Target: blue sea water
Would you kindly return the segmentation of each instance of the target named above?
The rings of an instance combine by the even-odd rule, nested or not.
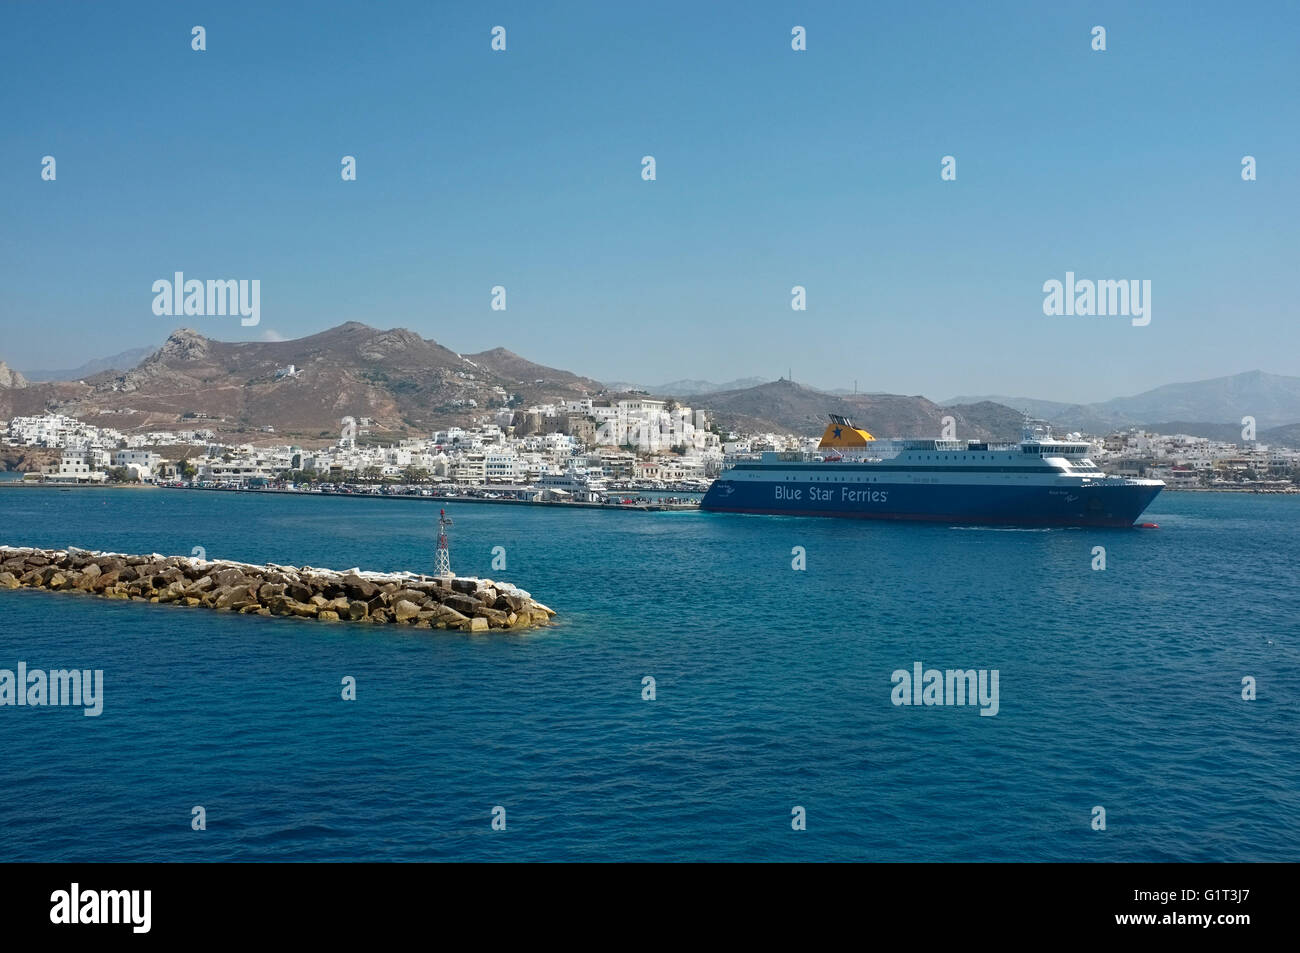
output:
[[[0,708],[0,860],[963,860],[1205,861],[1294,860],[1300,852],[1300,587],[1300,498],[1164,493],[1146,515],[1160,530],[1006,530],[698,513],[618,513],[484,505],[450,506],[454,569],[515,582],[558,611],[556,627],[531,633],[474,635],[255,617],[24,590],[0,592],[0,667],[103,669],[104,713],[95,719],[70,708]],[[170,491],[0,489],[0,543],[179,554],[344,568],[431,570],[436,506],[428,502]],[[892,671],[924,667],[998,669],[1000,711],[982,718],[977,707],[904,707],[891,704]],[[207,830],[190,830],[193,806],[206,808]],[[341,700],[341,679],[357,678],[357,700]],[[1093,546],[1106,547],[1106,571],[1091,570]],[[807,831],[791,830],[793,807],[806,808]],[[507,571],[490,569],[495,546],[506,547]],[[792,570],[792,547],[805,547],[807,570]],[[1107,830],[1092,830],[1093,806],[1106,808]],[[1258,699],[1241,699],[1244,676],[1258,681]],[[506,808],[506,830],[491,829],[493,807]],[[656,699],[642,700],[642,676],[656,679]]]

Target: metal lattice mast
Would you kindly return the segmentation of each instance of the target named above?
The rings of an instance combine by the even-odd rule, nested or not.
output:
[[[450,564],[448,540],[446,527],[452,525],[452,520],[446,516],[445,510],[440,510],[439,524],[434,575],[442,577],[449,577],[453,576]]]

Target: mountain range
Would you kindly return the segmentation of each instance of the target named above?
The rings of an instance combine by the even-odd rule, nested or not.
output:
[[[607,382],[535,363],[503,348],[465,355],[404,329],[381,330],[352,321],[308,337],[274,342],[219,342],[184,327],[172,333],[158,350],[139,349],[88,363],[67,373],[64,380],[41,380],[41,372],[23,375],[0,363],[0,417],[55,411],[124,431],[208,428],[226,438],[274,427],[276,439],[306,443],[333,438],[343,416],[368,417],[378,440],[424,433],[445,425],[470,423],[488,411],[581,396],[616,399],[632,390],[680,399],[707,411],[723,430],[820,433],[828,413],[841,414],[881,436],[927,437],[939,434],[945,416],[953,416],[959,438],[1017,440],[1024,411],[1051,422],[1058,431],[1081,430],[1095,434],[1137,425],[1163,433],[1186,433],[1239,441],[1242,416],[1254,416],[1260,441],[1300,446],[1300,379],[1254,371],[1206,381],[1165,385],[1133,396],[1088,405],[1019,397],[991,396],[957,397],[939,404],[919,395],[829,392],[786,380],[741,379],[725,384],[683,379],[650,388]]]
[[[142,347],[128,350],[105,358],[93,359],[76,368],[61,370],[29,370],[22,372],[29,382],[68,381],[80,380],[108,370],[124,372],[133,368],[157,349],[152,347]]]
[[[120,430],[156,430],[203,427],[227,436],[274,426],[277,435],[308,441],[337,435],[342,417],[370,417],[374,433],[395,436],[427,432],[438,426],[468,422],[486,410],[520,406],[554,396],[576,396],[605,389],[598,381],[535,364],[503,348],[465,356],[404,329],[378,330],[354,321],[314,335],[289,341],[228,343],[212,340],[191,329],[179,329],[140,363],[126,371],[108,370],[76,381],[28,382],[25,386],[0,389],[0,417],[54,411]]]
[[[724,391],[744,389],[767,383],[766,378],[748,377],[720,384],[704,380],[695,380],[689,379],[672,381],[657,385],[642,385],[625,382],[606,382],[606,386],[612,390],[629,392],[638,391],[674,397],[690,397]]]
[[[991,401],[1027,411],[1034,416],[1051,420],[1059,426],[1093,432],[1163,421],[1195,421],[1207,424],[1230,424],[1240,432],[1242,416],[1252,416],[1258,429],[1267,429],[1300,422],[1300,378],[1254,371],[1196,382],[1167,384],[1135,395],[1089,404],[1072,404],[1029,398],[992,395],[953,398],[952,403]]]
[[[936,437],[942,430],[944,416],[954,417],[956,435],[964,439],[1013,440],[1020,438],[1023,418],[1017,411],[988,401],[942,407],[921,396],[878,394],[834,395],[784,379],[745,388],[699,395],[691,405],[705,408],[723,430],[821,434],[830,413],[842,415],[879,436],[907,438]]]

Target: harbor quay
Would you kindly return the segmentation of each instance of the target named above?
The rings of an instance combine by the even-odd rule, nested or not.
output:
[[[163,489],[291,495],[341,496],[371,499],[419,500],[428,502],[519,505],[647,512],[693,511],[699,509],[699,500],[672,496],[653,499],[631,493],[612,493],[597,499],[584,500],[554,495],[554,491],[539,491],[533,487],[496,486],[467,491],[437,490],[414,487],[371,487],[364,485],[320,488],[274,486],[254,487],[243,485],[207,485],[176,483],[166,483],[158,485]]]

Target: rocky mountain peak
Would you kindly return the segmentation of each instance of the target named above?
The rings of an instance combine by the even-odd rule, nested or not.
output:
[[[194,360],[207,356],[210,343],[208,339],[191,328],[180,328],[171,333],[155,356],[167,360]]]
[[[371,361],[381,362],[391,357],[413,349],[425,347],[426,343],[420,336],[407,329],[399,328],[374,332],[372,338],[359,349],[359,356]]]
[[[17,389],[27,387],[29,383],[23,375],[16,370],[11,369],[2,361],[0,361],[0,388],[8,388]]]

